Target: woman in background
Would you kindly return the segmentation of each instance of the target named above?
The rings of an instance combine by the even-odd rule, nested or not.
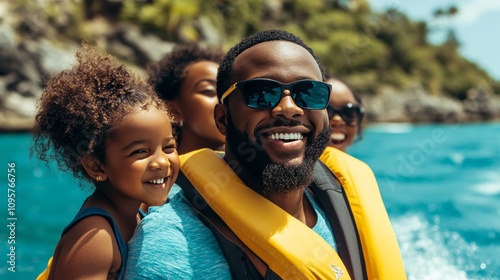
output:
[[[178,45],[169,53],[164,56],[161,60],[150,66],[149,73],[149,79],[161,98],[167,101],[170,111],[173,115],[178,147],[178,153],[182,154],[202,148],[209,148],[215,150],[219,150],[223,147],[225,138],[216,127],[214,117],[214,107],[217,103],[216,86],[216,77],[219,64],[224,54],[221,50],[214,48],[204,48],[197,44]]]
[[[329,146],[331,146],[346,152],[349,146],[353,143],[357,136],[358,141],[362,139],[362,123],[364,115],[364,109],[360,97],[352,93],[348,86],[340,80],[331,77],[326,79],[326,82],[332,84],[332,90],[327,108],[328,116],[332,130],[331,131]]]

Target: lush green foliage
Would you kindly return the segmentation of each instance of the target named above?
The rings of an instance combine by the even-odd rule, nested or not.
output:
[[[469,89],[477,87],[493,87],[498,89],[498,83],[479,67],[460,56],[458,52],[459,45],[453,36],[441,45],[432,45],[426,39],[429,31],[426,23],[411,21],[403,14],[396,10],[389,10],[381,14],[371,11],[368,4],[364,1],[308,0],[257,1],[241,0],[155,0],[146,5],[136,0],[127,2],[123,11],[123,19],[137,22],[166,39],[179,41],[187,39],[198,40],[203,37],[193,26],[193,22],[203,16],[209,17],[212,23],[220,32],[222,40],[221,45],[228,47],[243,37],[259,30],[274,28],[283,28],[300,36],[313,47],[331,73],[346,80],[358,91],[373,93],[383,84],[388,84],[403,88],[415,83],[421,83],[433,94],[448,94],[460,99],[464,99]],[[439,13],[434,16],[443,16]]]
[[[402,88],[417,83],[423,84],[433,94],[447,94],[464,100],[469,89],[480,87],[499,93],[500,83],[494,80],[483,70],[460,55],[458,51],[459,43],[454,36],[453,30],[449,30],[448,40],[439,45],[430,44],[426,39],[431,31],[426,23],[412,21],[405,15],[394,9],[381,13],[372,12],[366,0],[150,0],[146,1],[126,0],[122,2],[97,0],[69,1],[76,5],[81,5],[79,11],[86,11],[87,18],[96,14],[104,15],[120,21],[130,22],[139,25],[143,31],[153,33],[165,40],[176,42],[197,41],[206,41],[215,34],[215,42],[226,49],[244,37],[259,30],[274,28],[285,29],[303,38],[317,53],[330,73],[347,81],[356,91],[370,94],[376,92],[379,86],[387,84]],[[85,20],[83,15],[78,15],[73,19],[75,27],[59,29],[67,34],[82,34],[78,23]],[[60,6],[59,3],[68,2],[54,0],[46,12],[49,22],[52,14],[69,5]],[[436,11],[434,16],[452,16],[459,11],[451,7],[449,11]],[[20,0],[28,6],[19,5],[19,9],[29,6],[30,1]],[[110,15],[110,4],[112,8],[116,15]],[[206,30],[215,30],[212,34]],[[214,44],[214,37],[210,43]]]

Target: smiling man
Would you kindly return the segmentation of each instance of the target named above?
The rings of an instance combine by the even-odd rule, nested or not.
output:
[[[405,279],[405,273],[398,246],[372,172],[366,165],[344,153],[332,148],[325,150],[330,136],[330,127],[326,108],[330,97],[331,86],[324,82],[324,71],[313,51],[298,37],[283,30],[267,30],[245,38],[228,52],[219,67],[217,78],[218,103],[214,112],[215,122],[220,132],[226,136],[225,154],[222,158],[207,150],[195,151],[182,156],[182,172],[177,182],[184,189],[164,206],[150,209],[129,245],[129,256],[126,272],[129,279],[372,279]]]
[[[239,175],[249,187],[266,196],[274,196],[292,206],[302,203],[303,188],[309,185],[312,180],[313,166],[328,143],[330,129],[325,108],[328,101],[330,86],[322,82],[323,77],[319,64],[309,51],[296,43],[285,41],[269,41],[260,43],[244,51],[234,59],[232,69],[228,69],[227,65],[222,66],[218,77],[219,85],[226,89],[228,80],[237,86],[230,87],[221,97],[221,104],[216,106],[215,114],[216,122],[220,130],[225,132],[227,138],[226,161],[240,164],[242,168]],[[263,95],[268,98],[265,105],[256,101],[256,95]],[[297,214],[304,220],[306,214],[302,208]],[[298,98],[306,99],[308,103],[299,105]],[[306,93],[313,93],[315,97],[307,97]],[[230,71],[230,76],[225,76]]]

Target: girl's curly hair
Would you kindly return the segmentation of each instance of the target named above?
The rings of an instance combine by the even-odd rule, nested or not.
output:
[[[38,158],[48,164],[49,160],[56,160],[59,168],[64,171],[71,171],[75,177],[90,180],[81,162],[82,156],[92,156],[101,162],[105,164],[105,140],[112,130],[126,115],[138,109],[146,110],[152,106],[165,111],[169,115],[166,105],[156,94],[150,85],[138,76],[128,71],[125,66],[119,63],[111,56],[91,46],[85,44],[76,54],[77,64],[71,69],[60,72],[51,78],[38,101],[38,110],[35,120],[33,135],[34,140],[31,152],[37,154]]]

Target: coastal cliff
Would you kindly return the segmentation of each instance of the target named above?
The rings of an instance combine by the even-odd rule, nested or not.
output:
[[[118,21],[104,15],[100,15],[82,19],[78,25],[80,29],[69,32],[67,27],[74,25],[75,18],[66,1],[61,1],[57,16],[49,17],[50,13],[45,9],[36,11],[32,14],[28,14],[17,6],[0,0],[0,131],[30,131],[33,125],[37,99],[41,95],[44,86],[52,74],[68,68],[75,62],[75,53],[83,41],[97,44],[138,71],[142,73],[149,63],[158,59],[170,50],[175,44],[189,41],[189,33],[177,35],[176,40],[168,40],[152,32],[145,32],[139,25],[124,21]],[[459,122],[500,120],[500,98],[488,81],[479,77],[476,86],[471,88],[460,98],[444,94],[437,94],[431,90],[418,80],[401,85],[392,85],[388,83],[365,90],[356,90],[356,85],[352,82],[348,83],[361,95],[367,114],[366,123],[379,122],[409,122],[413,123],[432,122]],[[198,32],[203,35],[199,41],[207,44],[222,41],[221,35],[209,21],[198,21]],[[69,33],[74,32],[73,37],[64,34]]]

